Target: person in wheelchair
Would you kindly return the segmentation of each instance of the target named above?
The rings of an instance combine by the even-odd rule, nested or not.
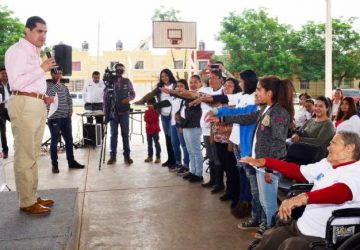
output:
[[[270,158],[266,158],[254,159],[250,157],[242,158],[240,161],[259,168],[267,168],[275,170],[285,175],[298,181],[313,183],[314,185],[310,192],[302,193],[292,198],[284,200],[279,209],[278,215],[281,220],[288,223],[282,226],[278,226],[266,231],[262,239],[254,249],[309,249],[309,244],[323,240],[325,236],[326,223],[331,215],[333,210],[339,209],[360,207],[360,138],[358,134],[346,131],[340,131],[333,137],[328,148],[329,153],[327,157],[316,163],[300,166],[296,164]],[[297,221],[291,220],[292,209],[306,205],[304,212]],[[345,223],[352,224],[359,223],[358,219],[348,218]]]

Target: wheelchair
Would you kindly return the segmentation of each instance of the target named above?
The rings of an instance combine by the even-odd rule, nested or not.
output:
[[[309,245],[309,249],[315,250],[319,247],[328,249],[347,250],[360,250],[360,224],[355,224],[333,225],[332,224],[335,220],[343,218],[359,218],[360,222],[360,208],[348,208],[344,209],[333,210],[331,217],[327,220],[325,239],[320,241],[314,242]],[[297,195],[301,193],[310,191],[314,184],[294,184],[289,190],[287,197],[289,198]],[[292,219],[297,220],[302,214],[306,206],[295,208],[292,212]],[[282,222],[278,218],[276,212],[272,219],[272,226],[281,226]],[[248,250],[254,249],[261,240],[255,240],[249,245]]]
[[[300,165],[305,165],[317,162],[324,158],[326,154],[323,149],[319,146],[305,143],[292,143],[287,150],[287,154],[283,160]],[[293,180],[283,176],[281,176],[279,182],[278,189],[286,195],[290,190],[290,188],[297,183]],[[278,199],[278,204],[280,204],[282,200]]]

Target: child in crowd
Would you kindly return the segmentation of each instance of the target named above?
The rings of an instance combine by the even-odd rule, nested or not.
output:
[[[153,161],[153,145],[152,147],[153,141],[154,141],[156,152],[156,158],[155,163],[159,163],[161,162],[160,157],[161,149],[159,141],[159,134],[160,130],[159,123],[159,114],[155,108],[153,106],[156,102],[155,98],[153,98],[148,101],[147,100],[148,109],[145,111],[144,118],[146,125],[147,144],[148,146],[148,156],[144,161],[149,163]]]

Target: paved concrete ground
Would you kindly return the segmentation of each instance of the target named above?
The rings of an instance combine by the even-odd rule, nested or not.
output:
[[[80,170],[71,170],[67,168],[66,156],[64,152],[59,152],[59,174],[52,174],[50,157],[48,153],[43,153],[40,158],[39,169],[39,189],[72,188],[79,188],[79,230],[77,242],[78,249],[200,249],[246,249],[248,244],[253,238],[254,231],[242,231],[237,228],[237,224],[242,221],[234,218],[230,213],[229,204],[219,201],[219,195],[213,195],[198,184],[191,184],[175,174],[170,172],[159,164],[143,163],[147,153],[146,142],[143,144],[140,136],[134,135],[131,141],[131,155],[135,163],[129,167],[124,164],[120,153],[116,165],[103,165],[101,171],[98,170],[100,148],[81,148],[75,150],[75,158],[81,163],[86,164],[86,169]],[[4,163],[6,172],[7,182],[10,188],[15,189],[13,170],[13,150],[10,126],[8,127],[10,156]],[[75,117],[73,121],[74,138],[82,136],[77,136],[79,120]],[[166,152],[163,135],[161,134],[163,152]],[[117,152],[121,152],[122,147],[121,140]],[[166,153],[162,153],[162,160],[166,159]],[[135,126],[135,130],[139,132],[139,127]],[[44,141],[49,133],[47,129]],[[206,172],[203,177],[208,178]]]

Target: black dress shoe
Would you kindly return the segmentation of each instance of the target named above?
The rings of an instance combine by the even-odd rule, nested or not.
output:
[[[167,161],[163,163],[162,166],[163,167],[167,167],[169,165],[169,161]]]
[[[221,195],[219,199],[222,201],[226,201],[230,200],[230,195],[226,193],[222,195],[222,197]]]
[[[53,165],[52,168],[52,173],[59,173],[60,172],[58,166]]]
[[[215,185],[211,191],[211,193],[215,194],[220,192],[224,190],[224,186],[217,186]]]
[[[183,176],[183,179],[186,180],[192,178],[194,176],[196,176],[190,172],[189,172]]]
[[[201,184],[202,187],[207,188],[211,188],[216,184],[214,182],[210,181],[209,182]]]
[[[203,177],[201,176],[194,175],[192,176],[188,179],[189,181],[189,182],[193,183],[202,182],[203,181]]]
[[[85,165],[83,165],[79,163],[76,161],[75,161],[71,164],[69,164],[69,168],[74,169],[80,169],[85,168]]]

